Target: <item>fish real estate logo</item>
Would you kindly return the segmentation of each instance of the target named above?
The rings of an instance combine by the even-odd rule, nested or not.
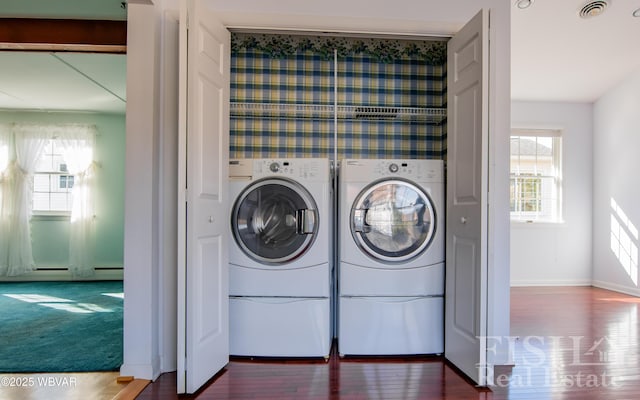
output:
[[[486,344],[485,350],[488,358],[506,351],[509,358],[506,364],[514,366],[510,371],[503,373],[496,373],[489,363],[479,364],[477,368],[485,368],[487,375],[488,386],[508,387],[512,388],[531,387],[596,388],[622,386],[625,378],[611,375],[612,367],[620,368],[633,364],[632,354],[629,350],[634,342],[630,340],[626,347],[624,337],[600,337],[596,339],[588,339],[584,336],[498,336],[480,337],[481,343]]]

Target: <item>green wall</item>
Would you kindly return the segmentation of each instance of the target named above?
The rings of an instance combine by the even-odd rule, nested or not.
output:
[[[124,212],[125,144],[125,114],[68,113],[56,112],[24,112],[0,111],[0,123],[28,122],[43,123],[83,123],[96,125],[98,132],[96,143],[95,159],[98,163],[95,203],[96,213],[96,267],[123,267]],[[57,267],[66,266],[68,262],[68,219],[56,217],[35,217],[32,222],[32,238],[34,259],[37,267]]]

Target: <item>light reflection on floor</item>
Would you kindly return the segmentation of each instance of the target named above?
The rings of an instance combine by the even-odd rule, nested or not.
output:
[[[2,294],[5,296],[21,301],[55,309],[80,314],[115,312],[113,309],[103,307],[99,305],[90,303],[82,303],[71,300],[52,296],[36,294]],[[124,293],[102,293],[102,295],[120,299],[124,299]]]

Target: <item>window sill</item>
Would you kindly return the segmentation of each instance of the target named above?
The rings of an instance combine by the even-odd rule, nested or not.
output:
[[[533,221],[515,220],[511,220],[510,223],[512,228],[561,228],[566,227],[566,223],[564,220],[558,221]]]
[[[37,221],[69,221],[70,219],[70,214],[68,213],[63,213],[50,212],[46,213],[34,213],[32,216],[32,220]]]

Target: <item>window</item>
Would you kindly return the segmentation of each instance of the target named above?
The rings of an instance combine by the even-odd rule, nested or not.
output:
[[[72,201],[72,190],[75,180],[74,176],[69,174],[67,166],[63,158],[62,146],[58,140],[52,138],[46,146],[38,161],[34,175],[33,198],[33,210],[34,214],[66,214],[71,211]]]
[[[562,176],[561,171],[561,138],[559,130],[521,130],[512,130],[511,142],[510,173],[510,208],[512,220],[530,222],[536,221],[547,222],[561,222],[562,218],[561,211]]]

